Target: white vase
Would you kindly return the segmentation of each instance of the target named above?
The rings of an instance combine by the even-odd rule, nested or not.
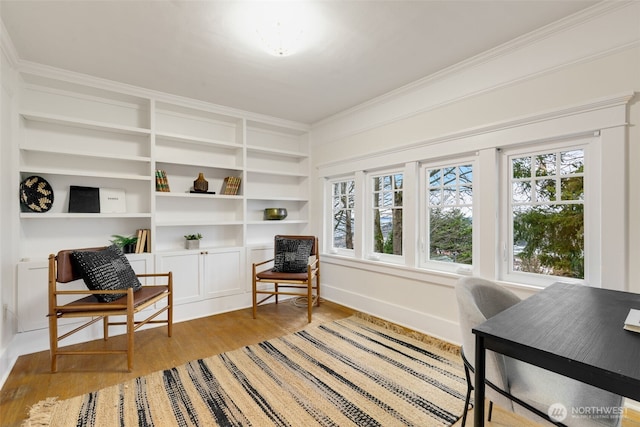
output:
[[[199,240],[186,240],[186,249],[199,249]]]

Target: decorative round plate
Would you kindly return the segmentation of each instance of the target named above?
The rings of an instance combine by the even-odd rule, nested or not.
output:
[[[54,198],[53,190],[49,183],[44,178],[37,176],[30,176],[21,182],[20,187],[20,200],[21,204],[31,211],[36,212],[46,212],[51,208]]]

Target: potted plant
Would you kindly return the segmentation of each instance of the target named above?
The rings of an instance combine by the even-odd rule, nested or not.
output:
[[[135,253],[135,247],[138,239],[135,235],[130,236],[112,235],[113,239],[110,241],[117,246],[125,253]]]
[[[199,233],[195,234],[189,234],[184,236],[186,240],[186,249],[198,249],[199,247],[199,241],[203,236]]]

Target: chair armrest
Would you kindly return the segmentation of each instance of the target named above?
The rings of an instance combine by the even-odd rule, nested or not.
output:
[[[170,273],[142,273],[140,274],[136,274],[137,277],[168,277]]]
[[[127,289],[105,290],[68,290],[62,291],[56,290],[54,293],[57,295],[81,295],[104,294],[120,294],[127,293],[128,289],[133,289],[129,288]]]
[[[267,263],[274,261],[274,258],[271,259],[257,263],[253,263],[253,264],[255,267],[266,264]]]
[[[140,278],[153,277],[166,277],[167,279],[167,283],[165,284],[143,284],[143,286],[168,286],[169,292],[173,294],[173,281],[172,272],[167,272],[165,273],[146,273],[136,274],[136,277]]]

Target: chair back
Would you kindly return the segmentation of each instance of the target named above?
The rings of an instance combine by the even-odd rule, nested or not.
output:
[[[94,248],[90,248],[66,250],[60,250],[56,256],[56,262],[57,266],[56,273],[56,281],[59,283],[66,283],[81,279],[80,274],[74,270],[71,255],[73,252],[84,251],[99,251],[105,249],[105,247],[98,247]]]
[[[475,365],[475,336],[472,332],[473,328],[499,313],[521,301],[517,295],[493,282],[476,277],[463,277],[457,282],[456,291],[463,345],[463,351],[466,358],[471,365]],[[491,351],[487,351],[486,360],[486,378],[504,391],[509,392],[507,376],[507,369],[504,357]],[[510,410],[512,406],[512,402],[502,396],[487,389],[487,394],[493,401]]]
[[[313,240],[313,244],[312,246],[310,255],[313,256],[318,256],[318,240],[316,236],[308,235],[277,235],[274,237],[274,241],[279,238],[291,239],[308,240]],[[274,254],[275,252],[275,246],[274,248]]]

